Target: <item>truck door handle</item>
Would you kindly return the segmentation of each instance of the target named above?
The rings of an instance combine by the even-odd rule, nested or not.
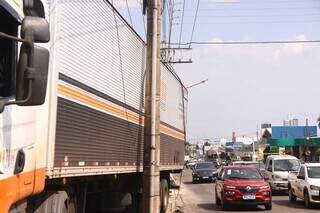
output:
[[[14,169],[14,173],[15,175],[21,173],[23,171],[25,164],[25,152],[21,149],[17,152],[17,156]]]

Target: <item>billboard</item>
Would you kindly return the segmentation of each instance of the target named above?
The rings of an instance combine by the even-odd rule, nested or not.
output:
[[[317,126],[273,126],[272,129],[272,139],[294,139],[310,137],[317,136]]]

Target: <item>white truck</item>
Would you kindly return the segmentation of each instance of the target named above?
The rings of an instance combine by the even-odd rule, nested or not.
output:
[[[288,190],[288,176],[290,172],[294,172],[298,170],[300,166],[300,162],[296,157],[288,155],[269,155],[266,160],[265,175],[265,177],[274,191],[284,191]]]
[[[117,211],[127,208],[127,212],[137,212],[141,201],[143,162],[144,132],[144,89],[146,48],[144,42],[107,0],[0,0],[0,213],[15,212],[47,212],[102,212]],[[164,212],[168,200],[168,184],[171,173],[179,172],[183,169],[184,157],[187,90],[171,67],[161,63],[161,82],[160,171],[161,211]]]
[[[289,186],[288,184],[289,192],[289,198],[290,202],[295,202],[297,198],[304,200],[305,205],[308,209],[309,208],[314,204],[320,204],[320,163],[307,163],[302,165],[297,173],[290,173],[289,176]]]

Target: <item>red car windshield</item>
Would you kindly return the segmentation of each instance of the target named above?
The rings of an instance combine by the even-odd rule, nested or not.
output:
[[[260,173],[259,173],[257,169],[252,168],[227,168],[224,175],[224,179],[241,179],[252,180],[263,179],[263,178]]]

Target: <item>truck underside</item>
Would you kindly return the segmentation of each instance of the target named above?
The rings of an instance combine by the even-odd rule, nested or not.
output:
[[[141,212],[142,184],[142,173],[131,173],[129,174],[120,174],[80,177],[52,179],[47,179],[45,190],[40,194],[14,204],[11,208],[10,212],[34,212],[38,213],[47,212],[68,212],[72,213],[79,212],[81,213],[88,212],[92,213],[97,212],[126,212],[128,213]],[[160,184],[161,193],[162,213],[166,209],[168,204],[170,176],[170,172],[181,172],[179,170],[175,171],[161,171]]]

